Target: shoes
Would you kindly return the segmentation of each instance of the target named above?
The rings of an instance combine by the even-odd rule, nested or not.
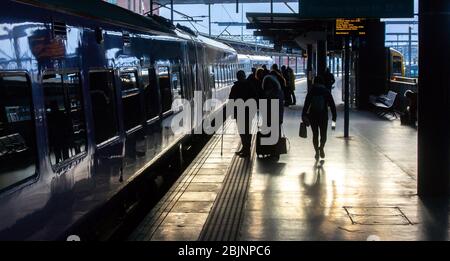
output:
[[[239,154],[243,153],[243,149],[240,150],[235,152],[236,155],[241,155]]]
[[[250,156],[250,153],[248,152],[241,152],[239,155],[238,153],[239,157],[244,158],[246,158]]]
[[[321,159],[320,158],[319,155],[319,151],[316,151],[315,158],[317,160]]]
[[[320,151],[320,156],[321,158],[325,158],[325,153],[323,148],[321,148]]]

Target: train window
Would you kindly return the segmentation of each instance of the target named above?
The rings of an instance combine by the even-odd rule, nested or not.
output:
[[[172,102],[172,91],[171,87],[169,71],[169,67],[164,66],[160,66],[158,72],[158,76],[160,91],[161,96],[163,113],[164,113],[171,110]]]
[[[210,85],[211,88],[215,88],[215,76],[214,67],[213,65],[209,65],[208,68],[209,77]]]
[[[146,112],[146,116],[147,120],[153,119],[159,115],[159,94],[157,89],[157,85],[155,81],[155,73],[154,69],[142,69],[141,74],[141,81],[143,88],[144,92]]]
[[[221,87],[220,82],[221,77],[220,72],[220,67],[217,63],[215,67],[217,69],[215,70],[216,76],[216,84],[217,88],[220,88]]]
[[[81,81],[79,73],[69,73],[63,75],[63,83],[66,89],[68,105],[68,107],[70,114],[70,124],[69,122],[71,140],[69,146],[69,155],[74,156],[86,151],[86,144],[87,140],[86,135],[85,114],[84,109],[84,102],[81,85]]]
[[[227,64],[224,65],[225,82],[225,86],[227,86],[229,83],[229,69]]]
[[[220,87],[218,85],[218,74],[217,65],[213,65],[214,75],[214,84],[215,88],[216,88]]]
[[[232,82],[234,82],[235,76],[236,75],[235,72],[235,68],[233,64],[231,64],[231,76]]]
[[[179,100],[183,98],[183,90],[180,67],[179,65],[176,65],[172,67],[171,75],[170,73],[172,85],[172,94],[174,106],[171,107],[176,111],[180,111],[183,105],[181,100]]]
[[[172,69],[171,79],[172,83],[172,87],[173,95],[174,99],[178,99],[183,97],[183,92],[182,88],[181,75],[180,67],[178,66],[173,66]]]
[[[185,65],[183,65],[183,73],[184,77],[181,77],[185,80],[183,82],[185,98],[188,99],[192,99],[193,91],[192,93],[191,84],[192,80],[191,77],[190,70],[189,66]]]
[[[225,85],[225,78],[226,80],[225,76],[225,72],[224,65],[220,65],[221,75],[221,87],[224,87]]]
[[[395,76],[402,76],[403,74],[403,68],[402,57],[397,56],[393,56],[392,69],[392,75]]]
[[[120,73],[120,77],[122,88],[122,101],[123,109],[124,127],[126,131],[130,130],[141,124],[142,117],[142,113],[140,100],[139,91],[137,80],[137,71],[123,71]]]
[[[25,74],[0,74],[0,191],[8,188],[16,184],[24,181],[36,175],[36,141],[34,129],[34,121],[32,105],[31,86]]]
[[[98,145],[118,135],[118,124],[116,108],[116,98],[114,82],[114,73],[111,71],[101,71],[97,72],[90,72],[89,74],[90,94],[92,102],[92,107],[95,137],[96,143]]]
[[[86,151],[86,137],[85,122],[80,77],[79,73],[69,73],[67,74],[47,74],[43,76],[42,83],[44,91],[46,119],[47,121],[47,132],[49,144],[50,160],[53,166]]]
[[[224,86],[227,86],[228,84],[229,79],[228,70],[227,64],[226,64],[223,66],[224,70],[224,77],[225,81],[224,82]]]
[[[234,65],[233,64],[229,65],[231,66],[231,76],[232,82],[234,82],[235,70]]]

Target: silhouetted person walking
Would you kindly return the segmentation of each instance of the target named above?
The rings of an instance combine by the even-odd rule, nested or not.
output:
[[[245,121],[243,122],[238,120],[237,110],[238,109],[234,108],[234,117],[237,121],[238,128],[240,135],[242,146],[241,150],[237,151],[236,154],[242,157],[246,157],[250,156],[251,144],[252,135],[251,134],[251,123],[255,115],[247,108],[245,110]],[[240,99],[241,99],[245,102],[250,99],[257,99],[257,93],[255,87],[246,80],[246,76],[244,71],[241,70],[237,72],[237,80],[234,84],[230,92],[229,99],[234,101]]]
[[[324,83],[326,88],[331,92],[333,84],[335,83],[335,79],[333,74],[331,73],[329,68],[327,68],[325,73],[324,76]]]
[[[292,104],[293,103],[292,100],[291,92],[289,82],[290,84],[290,76],[285,65],[284,64],[281,68],[281,74],[285,80],[285,85],[283,91],[285,99],[285,106],[288,106]]]
[[[290,104],[294,105],[296,104],[295,87],[295,83],[296,77],[293,70],[288,65],[287,69],[287,73],[289,76],[288,88],[290,93],[292,103]]]
[[[305,101],[302,116],[304,122],[311,125],[313,136],[313,143],[315,151],[315,159],[319,161],[319,157],[325,158],[325,154],[324,149],[327,139],[328,117],[328,107],[330,108],[332,115],[332,120],[336,122],[336,109],[334,101],[330,91],[324,86],[324,82],[322,77],[316,75],[311,91],[307,95]],[[320,145],[319,142],[319,133],[320,135]]]

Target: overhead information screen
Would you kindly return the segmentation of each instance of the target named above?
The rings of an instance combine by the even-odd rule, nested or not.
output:
[[[299,15],[303,18],[343,18],[341,17],[350,18],[414,18],[414,0],[300,0],[299,9]]]
[[[345,35],[354,36],[362,36],[366,35],[365,26],[365,21],[367,20],[360,18],[355,18],[353,19],[336,19],[335,33],[336,35],[347,36]]]

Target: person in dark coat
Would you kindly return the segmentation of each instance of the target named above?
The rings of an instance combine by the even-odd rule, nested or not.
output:
[[[247,80],[254,80],[256,77],[256,73],[257,69],[254,67],[251,68],[252,73],[247,77]]]
[[[262,113],[261,115],[263,119],[263,126],[270,128],[269,132],[267,137],[271,137],[277,140],[271,140],[277,143],[281,137],[281,126],[283,122],[284,116],[284,94],[279,83],[278,79],[274,75],[268,74],[270,75],[265,76],[262,83],[263,95],[263,99],[268,100],[266,101],[267,107],[266,113]],[[278,160],[280,155],[279,150],[276,149],[276,143],[272,148],[270,155],[271,158]],[[272,112],[274,109],[272,106],[272,101],[277,99],[278,103],[278,114],[273,118]],[[278,134],[274,133],[275,129]],[[265,135],[268,132],[264,131]]]
[[[259,80],[258,79],[257,74],[257,70],[256,68],[252,68],[252,73],[247,77],[247,81],[251,88],[255,91],[257,95],[257,99],[260,97],[259,92],[260,87],[259,85],[261,84]]]
[[[271,68],[270,74],[276,77],[280,84],[282,91],[286,85],[286,81],[282,74],[282,73],[279,69],[277,64],[273,64]]]
[[[291,105],[295,105],[296,104],[295,87],[295,83],[296,77],[294,73],[293,69],[288,66],[287,69],[287,73],[289,76],[288,89],[290,93],[292,103],[291,104]]]
[[[264,74],[267,75],[271,72],[268,70],[266,65],[262,65],[262,69],[264,70]]]
[[[287,67],[284,64],[281,68],[281,73],[282,77],[285,79],[285,85],[283,89],[282,89],[284,94],[285,100],[284,102],[286,107],[293,104],[289,83],[290,81],[290,76],[288,73]]]
[[[313,86],[306,96],[302,116],[303,122],[311,125],[313,136],[313,143],[316,154],[314,159],[319,160],[319,157],[325,158],[324,146],[327,140],[328,118],[328,107],[330,108],[332,115],[332,119],[335,123],[337,117],[336,112],[336,106],[330,91],[324,86],[324,82],[322,77],[316,75]],[[319,133],[320,135],[320,145],[319,142]]]
[[[241,99],[245,102],[253,98],[256,102],[257,96],[257,92],[253,85],[246,80],[246,76],[244,71],[241,70],[237,72],[237,80],[234,84],[230,91],[229,100],[235,101]],[[253,119],[255,115],[246,107],[245,114],[245,120],[243,123],[237,119],[237,108],[235,108],[234,118],[237,120],[238,128],[240,135],[242,146],[241,150],[240,150],[235,153],[241,157],[249,157],[250,155],[252,134],[251,133],[251,124]]]
[[[263,97],[264,99],[268,99],[267,106],[268,104],[268,110],[269,115],[265,115],[268,117],[267,120],[268,125],[271,126],[273,119],[271,119],[270,115],[271,109],[271,105],[270,100],[276,99],[279,100],[279,119],[280,129],[284,118],[284,109],[283,104],[284,98],[284,94],[281,88],[281,86],[276,76],[270,74],[266,76],[265,76],[262,83],[263,93]]]
[[[324,76],[324,83],[326,88],[331,92],[333,84],[335,83],[335,79],[333,74],[331,73],[329,68],[327,68],[325,73]]]
[[[263,80],[266,75],[264,69],[260,68],[256,70],[256,89],[258,97],[258,99],[264,98],[263,97],[263,88],[262,84]]]

